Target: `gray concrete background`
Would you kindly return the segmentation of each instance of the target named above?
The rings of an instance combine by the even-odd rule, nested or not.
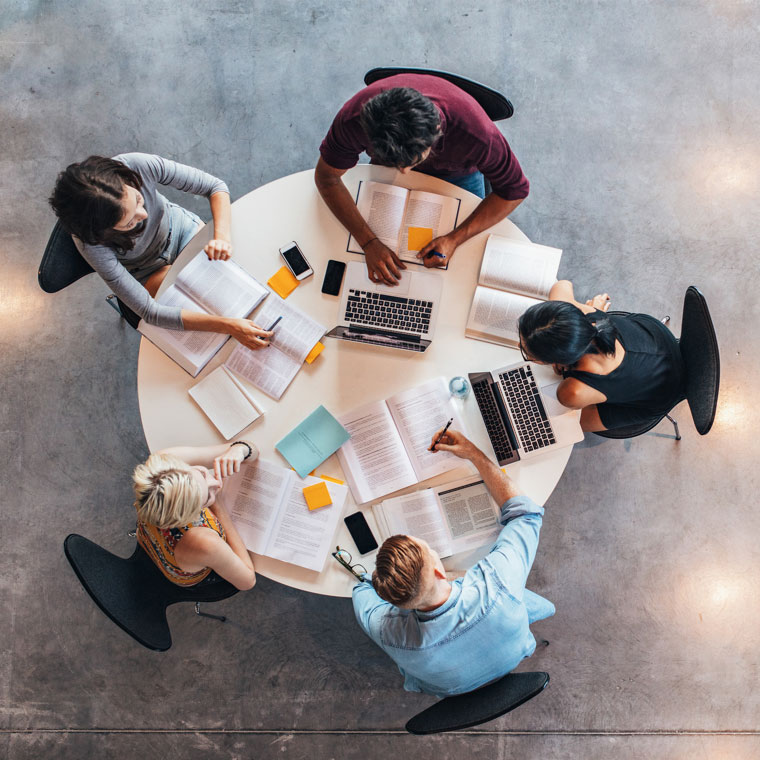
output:
[[[758,671],[757,429],[758,305],[754,296],[758,231],[760,7],[751,0],[599,1],[539,0],[428,3],[271,2],[21,2],[5,0],[0,17],[0,253],[0,366],[3,507],[0,638],[0,754],[14,759],[44,757],[363,758],[410,752],[419,757],[662,758],[754,758],[760,754]],[[262,579],[254,590],[219,604],[232,620],[225,626],[195,617],[189,605],[169,611],[175,646],[165,655],[144,651],[113,626],[86,597],[62,556],[63,537],[77,531],[126,556],[132,548],[129,471],[147,452],[138,416],[135,377],[138,337],[104,304],[105,286],[93,276],[52,297],[36,288],[36,268],[54,219],[45,202],[59,169],[90,154],[144,149],[200,166],[226,179],[235,197],[278,177],[314,166],[320,141],[339,105],[359,88],[364,70],[382,64],[431,66],[460,72],[499,88],[513,100],[517,114],[502,126],[532,183],[532,194],[513,218],[532,240],[564,248],[561,275],[573,279],[581,296],[609,290],[616,308],[671,314],[678,333],[683,292],[692,283],[702,287],[712,310],[723,354],[723,392],[715,429],[703,440],[695,433],[685,405],[678,409],[684,440],[675,444],[666,425],[630,443],[589,438],[577,448],[551,500],[530,585],[556,603],[558,615],[535,626],[552,643],[522,667],[549,671],[552,684],[538,699],[476,733],[421,739],[400,734],[405,720],[431,699],[403,692],[397,671],[354,625],[348,601],[310,596]],[[208,218],[205,201],[184,203]]]

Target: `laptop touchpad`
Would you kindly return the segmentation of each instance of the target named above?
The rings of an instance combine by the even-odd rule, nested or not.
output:
[[[407,297],[409,292],[412,278],[411,273],[403,272],[398,285],[390,286],[380,283],[374,283],[367,278],[367,288],[376,292],[383,293],[390,295],[394,295],[398,297]]]

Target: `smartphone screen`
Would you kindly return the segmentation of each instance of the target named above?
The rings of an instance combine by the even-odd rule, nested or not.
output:
[[[334,260],[329,260],[327,266],[326,271],[321,290],[325,294],[337,296],[340,292],[343,277],[346,267],[346,263]]]
[[[296,244],[290,246],[281,250],[281,254],[295,276],[298,277],[312,268],[311,267]]]
[[[357,512],[344,518],[344,521],[358,550],[361,555],[365,554],[379,547],[370,529],[362,512]]]

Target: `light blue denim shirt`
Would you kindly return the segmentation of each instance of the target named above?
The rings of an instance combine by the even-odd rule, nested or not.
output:
[[[544,509],[527,497],[519,496],[509,500],[502,506],[501,521],[504,527],[489,554],[466,572],[464,577],[453,581],[449,599],[434,611],[403,610],[381,599],[369,581],[360,582],[353,589],[354,610],[360,626],[396,663],[405,679],[404,688],[409,691],[420,691],[443,697],[473,690],[508,673],[535,651],[535,641],[528,624],[551,615],[556,611],[550,602],[524,588],[535,556]]]

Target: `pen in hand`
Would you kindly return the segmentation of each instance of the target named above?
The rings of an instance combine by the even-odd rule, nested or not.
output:
[[[283,316],[281,315],[277,317],[277,319],[270,326],[267,331],[270,332],[272,331],[283,318]]]
[[[432,250],[425,254],[425,258],[427,258],[433,256],[443,259],[447,258],[446,257],[445,255],[435,250]]]
[[[451,417],[440,434],[429,450],[432,451],[436,451],[436,447],[442,440],[453,421]]]

